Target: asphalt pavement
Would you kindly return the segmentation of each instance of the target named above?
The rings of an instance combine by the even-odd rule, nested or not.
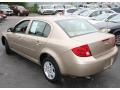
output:
[[[53,84],[47,81],[43,75],[42,72],[41,67],[26,59],[21,56],[16,54],[10,55],[6,55],[4,45],[3,47],[0,40],[0,88],[52,88],[56,87],[61,88],[78,88],[76,87],[85,88],[120,88],[120,53],[119,51],[117,59],[114,65],[109,69],[103,72],[92,77],[91,79],[81,78],[64,77],[65,80],[60,84]],[[13,27],[17,22],[25,17],[12,16],[8,16],[7,20],[6,20],[1,23],[0,24],[0,33],[3,32],[5,32],[9,27]],[[120,52],[120,47],[119,50]],[[33,14],[32,16],[34,16]]]

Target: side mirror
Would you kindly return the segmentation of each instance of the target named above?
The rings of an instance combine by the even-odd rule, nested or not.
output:
[[[6,31],[9,32],[14,32],[14,28],[10,28]]]

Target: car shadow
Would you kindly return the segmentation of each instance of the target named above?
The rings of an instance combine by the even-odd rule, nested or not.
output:
[[[90,79],[84,78],[86,77],[79,77],[73,78],[69,77],[65,77],[63,82],[62,82],[61,86],[65,88],[79,88],[77,87],[82,88],[86,88],[90,87],[90,84],[93,83],[94,83],[95,77],[91,77]]]
[[[111,87],[115,87],[117,84],[115,85],[114,83],[113,86],[110,85],[110,82],[113,81],[115,83],[119,83],[115,80],[117,80],[117,78],[115,78],[114,74],[112,74],[114,70],[113,68],[113,70],[109,69],[105,71],[100,73],[93,76],[90,77],[92,78],[78,77],[67,77],[69,76],[63,77],[62,82],[58,83],[54,83],[54,84],[47,81],[44,76],[42,72],[42,70],[39,65],[38,65],[27,59],[15,53],[13,53],[13,57],[14,55],[16,59],[20,60],[21,63],[24,63],[24,66],[26,63],[26,66],[34,71],[34,74],[36,71],[36,75],[39,76],[36,82],[41,83],[41,81],[39,81],[39,79],[43,79],[42,80],[42,83],[46,83],[47,86],[42,86],[45,87],[50,87],[65,88],[101,88],[105,87],[103,88]]]

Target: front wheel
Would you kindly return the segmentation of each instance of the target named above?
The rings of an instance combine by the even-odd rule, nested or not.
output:
[[[18,11],[17,16],[21,16],[21,13],[19,12]]]
[[[44,75],[45,76],[47,80],[53,83],[60,82],[61,80],[61,76],[59,68],[57,64],[51,56],[46,56],[48,57],[45,57],[42,63],[42,67]]]
[[[5,40],[5,48],[6,54],[11,54],[12,52],[6,39]]]
[[[29,14],[26,14],[27,17]]]

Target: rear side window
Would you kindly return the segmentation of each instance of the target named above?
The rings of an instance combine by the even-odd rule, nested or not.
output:
[[[39,36],[48,37],[49,34],[51,29],[50,25],[45,22],[41,21],[33,21],[31,27],[29,31],[29,34],[31,34]]]

